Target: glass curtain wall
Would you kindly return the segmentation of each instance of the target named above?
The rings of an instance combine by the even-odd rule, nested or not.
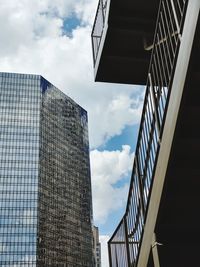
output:
[[[41,94],[38,88],[40,81],[38,76],[1,73],[0,76],[0,266],[4,267],[23,267],[27,266],[31,267],[36,266],[37,219],[38,176],[39,144],[40,99]]]
[[[91,198],[90,177],[88,136],[87,127],[87,114],[85,110],[44,79],[42,79],[41,86],[43,95],[41,105],[41,139],[39,187],[39,228],[38,260],[39,266],[62,266],[75,267],[92,266],[91,221]]]

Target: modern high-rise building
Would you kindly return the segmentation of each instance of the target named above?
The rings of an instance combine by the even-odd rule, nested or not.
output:
[[[91,191],[88,137],[87,112],[72,100],[42,77],[37,75],[6,73],[0,73],[0,266],[5,267],[82,267],[92,267],[92,235],[91,220],[92,214]]]
[[[94,262],[94,267],[101,267],[101,244],[99,240],[99,231],[98,227],[94,226],[93,227],[93,246]]]
[[[99,0],[92,35],[95,81],[141,85],[145,86],[146,89],[133,166],[127,203],[125,212],[108,243],[109,261],[110,267],[186,267],[199,265],[200,237],[200,196],[199,192],[200,184],[200,124],[199,120],[200,108],[200,0]]]

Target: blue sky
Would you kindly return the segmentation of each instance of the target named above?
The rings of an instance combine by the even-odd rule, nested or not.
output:
[[[120,135],[117,135],[112,138],[105,143],[104,145],[99,147],[99,150],[107,150],[111,151],[119,149],[125,144],[130,146],[131,150],[131,152],[134,152],[136,147],[139,124],[135,124],[137,125],[126,126]],[[110,235],[114,230],[116,226],[117,226],[125,211],[126,206],[125,205],[121,208],[120,208],[116,211],[110,213],[105,223],[99,224],[98,221],[96,223],[99,227],[102,235]],[[124,176],[124,179],[116,183],[113,187],[120,187],[127,183],[129,184],[131,176],[131,172],[129,172],[128,175]]]
[[[72,33],[73,29],[74,29],[79,26],[80,26],[81,22],[82,21],[78,18],[77,18],[75,14],[71,15],[69,16],[71,17],[66,18],[65,20],[64,18],[63,27],[63,34],[65,34],[71,37],[72,37]]]
[[[17,0],[0,0],[0,67],[0,71],[40,74],[60,89],[88,111],[91,165],[93,193],[94,218],[96,225],[100,227],[100,233],[102,244],[102,267],[108,267],[106,241],[110,236],[124,213],[133,161],[135,147],[137,139],[137,134],[143,102],[144,89],[138,86],[100,83],[94,83],[91,41],[91,30],[97,6],[98,0]]]
[[[132,153],[133,151],[134,153],[136,147],[138,131],[139,124],[134,124],[136,125],[126,126],[125,128],[120,135],[117,135],[112,138],[109,140],[103,145],[99,147],[99,150],[103,150],[105,149],[112,150],[121,149],[121,146],[124,144],[130,145]]]

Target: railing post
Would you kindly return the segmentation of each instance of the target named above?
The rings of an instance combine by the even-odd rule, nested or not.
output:
[[[116,263],[116,267],[119,267],[118,263],[118,259],[117,255],[116,246],[115,247],[115,253]]]
[[[108,242],[108,248],[109,262],[109,267],[112,267],[112,257],[111,248],[111,244],[112,243]]]
[[[161,128],[159,119],[158,108],[157,110],[158,104],[156,100],[155,93],[153,87],[152,79],[151,77],[151,73],[148,74],[150,85],[150,94],[152,99],[153,109],[154,107],[154,112],[156,123],[156,125],[158,133],[159,140],[160,142],[160,128]]]
[[[103,25],[105,21],[104,8],[103,0],[101,0],[101,7],[102,13],[103,23]]]
[[[93,66],[95,66],[95,60],[96,58],[94,46],[94,38],[92,35],[92,46],[93,60]]]
[[[126,219],[124,216],[123,221],[125,233],[125,240],[127,255],[127,259],[128,267],[131,267],[130,257],[129,244],[128,235],[128,231]]]
[[[175,23],[177,28],[178,34],[179,39],[181,40],[180,28],[177,16],[176,11],[173,0],[169,1],[171,2],[172,9],[174,17]]]
[[[145,212],[144,197],[143,185],[142,176],[140,172],[138,160],[138,158],[136,155],[135,159],[136,169],[136,173],[138,177],[139,195],[140,193],[141,206],[143,217],[144,219]]]

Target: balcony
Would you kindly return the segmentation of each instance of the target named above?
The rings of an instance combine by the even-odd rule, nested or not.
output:
[[[92,42],[94,63],[95,81],[118,83],[141,84],[146,84],[146,80],[151,53],[158,9],[159,4],[159,0],[148,1],[146,0],[100,0],[98,6],[92,34]]]
[[[151,22],[156,21],[153,42],[149,41],[153,36],[151,32],[149,38],[145,37],[145,47],[141,39],[122,38],[124,44],[119,44],[116,40],[119,35],[110,34],[113,30],[111,26],[113,22],[113,10],[112,2],[109,3],[109,9],[104,9],[105,17],[101,32],[102,34],[95,48],[93,48],[96,80],[101,81],[146,84],[146,91],[133,168],[126,210],[124,215],[108,243],[110,267],[185,267],[198,265],[200,248],[199,211],[200,196],[199,192],[200,184],[200,169],[199,165],[200,143],[200,125],[199,121],[200,107],[200,92],[199,88],[200,80],[200,19],[199,15],[200,5],[200,0],[161,0],[156,10],[149,10],[146,14],[146,22],[152,15]],[[124,52],[122,47],[130,47],[127,51],[127,61],[120,61],[119,66],[113,59],[113,55],[119,59],[119,51]],[[151,53],[150,60],[142,66],[135,60],[140,58],[139,48],[146,56],[146,62],[148,57],[146,53]],[[131,31],[140,32],[141,23],[137,24],[135,19],[135,30],[131,25]],[[132,77],[125,71],[131,67]],[[136,64],[130,65],[131,60]],[[146,7],[144,1],[143,3],[144,10]],[[124,70],[119,70],[123,65]]]

